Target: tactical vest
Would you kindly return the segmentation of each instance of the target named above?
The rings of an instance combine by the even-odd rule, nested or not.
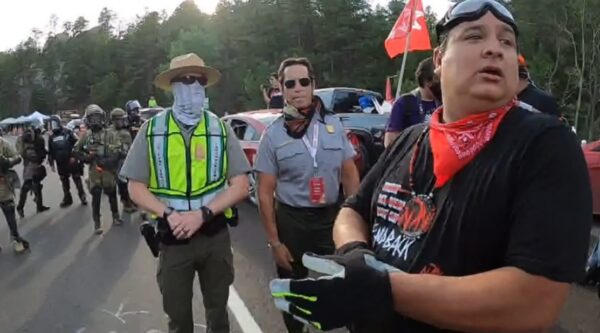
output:
[[[107,129],[102,129],[101,131],[95,132],[89,129],[83,148],[86,151],[93,154],[96,158],[90,163],[94,166],[98,164],[98,159],[102,160],[104,168],[111,171],[116,171],[118,168],[118,161],[119,161],[121,145],[116,134]]]
[[[68,160],[71,155],[73,147],[73,143],[70,140],[71,137],[69,131],[62,130],[54,134],[50,137],[50,141],[49,143],[52,148],[52,152],[53,156],[52,157],[56,160],[62,162]]]
[[[225,188],[227,167],[227,131],[220,119],[212,113],[205,111],[202,119],[195,128],[187,144],[184,135],[175,120],[170,109],[158,114],[149,121],[147,132],[150,166],[149,190],[164,203],[169,206],[181,211],[197,210],[211,201]]]

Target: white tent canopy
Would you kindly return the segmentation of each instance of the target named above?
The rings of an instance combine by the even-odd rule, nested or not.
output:
[[[0,124],[5,125],[15,124],[13,123],[17,120],[14,118],[10,117],[5,119],[1,121],[0,120]]]
[[[27,116],[21,116],[17,118],[10,117],[0,121],[0,125],[11,125],[26,124],[39,125],[43,125],[45,119],[47,119],[50,117],[36,111],[31,114]]]
[[[27,122],[38,125],[43,125],[44,121],[44,120],[49,118],[49,116],[44,115],[37,111],[35,111],[30,115],[26,117],[27,121]]]

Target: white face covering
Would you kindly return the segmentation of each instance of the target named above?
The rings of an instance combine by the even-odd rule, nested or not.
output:
[[[183,124],[191,126],[197,125],[202,118],[205,96],[205,88],[197,82],[190,85],[187,85],[180,82],[175,82],[171,85],[174,96],[173,113],[176,119]]]

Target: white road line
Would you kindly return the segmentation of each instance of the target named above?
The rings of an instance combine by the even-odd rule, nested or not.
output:
[[[263,332],[250,313],[248,309],[233,286],[230,286],[230,290],[228,302],[228,306],[231,311],[235,317],[237,321],[240,326],[243,333],[263,333]]]

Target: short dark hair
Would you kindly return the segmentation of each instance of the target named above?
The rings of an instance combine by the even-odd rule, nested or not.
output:
[[[426,83],[433,81],[435,77],[434,70],[433,58],[429,57],[424,60],[420,62],[415,73],[415,78],[416,76],[420,88],[424,88]]]
[[[294,66],[295,65],[299,65],[307,67],[309,78],[314,79],[314,70],[312,65],[308,59],[303,57],[301,58],[289,58],[282,61],[279,67],[278,72],[278,77],[279,81],[283,84],[284,78],[284,70],[288,67]]]

